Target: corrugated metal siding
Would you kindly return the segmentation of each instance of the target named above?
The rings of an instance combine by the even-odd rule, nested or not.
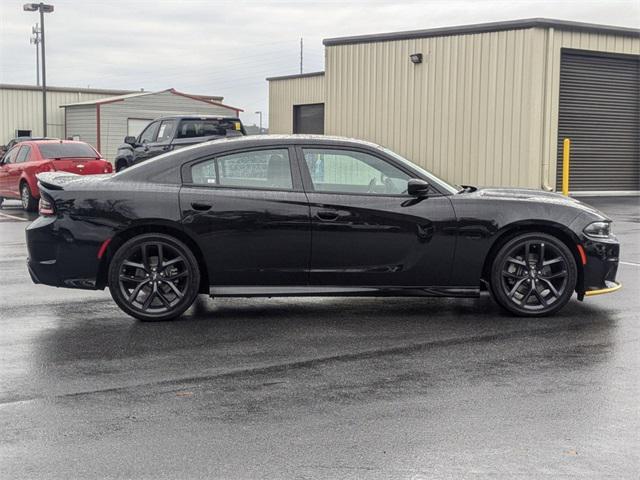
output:
[[[83,105],[81,106],[66,107],[67,136],[79,136],[80,140],[88,143],[94,146],[97,144],[96,129],[96,105]]]
[[[42,92],[31,90],[9,89],[1,88],[0,93],[0,144],[4,144],[13,138],[16,129],[31,129],[34,136],[42,136]],[[59,106],[64,104],[103,98],[114,94],[99,94],[80,92],[65,92],[47,91],[47,112],[48,136],[64,138],[64,110]]]
[[[468,184],[554,188],[555,183],[555,162],[558,116],[559,66],[561,48],[581,48],[622,53],[640,53],[640,39],[590,33],[556,32],[551,29],[530,29],[347,45],[329,46],[326,50],[326,79],[325,133],[366,139],[383,144],[450,181]],[[410,53],[423,53],[423,64],[413,65],[409,59]],[[270,112],[270,121],[281,122],[280,113]],[[292,90],[298,87],[294,84],[287,87]]]
[[[269,133],[276,134],[289,134],[293,132],[293,105],[321,103],[325,102],[324,87],[324,76],[320,75],[307,77],[293,78],[269,81]]]
[[[548,187],[555,187],[558,182],[557,173],[557,153],[559,148],[558,141],[560,78],[560,73],[562,49],[575,49],[598,52],[603,52],[633,55],[640,55],[640,39],[627,36],[621,36],[565,31],[536,29],[536,34],[540,39],[540,44],[548,49],[548,53],[546,73],[547,93],[544,106],[545,110],[544,128],[545,136],[543,156],[545,165],[543,169],[543,184]]]
[[[100,148],[101,152],[108,160],[113,161],[118,148],[127,134],[127,118],[143,118],[154,119],[161,116],[183,114],[200,114],[236,116],[236,110],[211,104],[168,92],[160,92],[160,93],[130,98],[120,101],[101,105],[101,143]],[[95,117],[92,123],[95,127]]]
[[[531,29],[499,32],[328,47],[326,71],[326,133],[363,138],[383,144],[448,180],[463,183],[487,185],[515,185],[538,186],[539,150],[531,149],[536,137],[531,125],[535,99],[535,78],[536,62]],[[411,53],[423,53],[423,64],[415,65],[408,60]]]
[[[638,58],[625,58],[597,55],[590,52],[579,53],[572,51],[563,53],[561,62],[558,152],[557,161],[557,188],[561,189],[562,173],[562,142],[564,138],[571,138],[570,192],[599,191],[640,191],[640,62]]]

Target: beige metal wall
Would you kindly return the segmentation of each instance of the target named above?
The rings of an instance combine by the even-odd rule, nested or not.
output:
[[[320,103],[325,103],[324,82],[324,75],[314,75],[305,77],[274,80],[269,81],[269,133],[274,134],[289,134],[293,132],[293,105]]]
[[[31,89],[7,88],[0,88],[0,144],[5,144],[14,137],[15,129],[23,129],[32,130],[32,136],[42,136],[42,91]],[[118,94],[117,92],[89,93],[78,91],[47,91],[47,114],[48,136],[53,137],[64,138],[64,110],[59,105],[102,98]]]
[[[640,40],[589,33],[575,33],[534,28],[508,31],[334,46],[326,47],[325,102],[325,133],[367,139],[389,147],[446,179],[457,183],[482,185],[538,187],[555,185],[555,156],[558,110],[560,53],[562,47],[578,48],[625,53],[640,53]],[[282,122],[291,120],[290,112],[283,116],[284,104],[272,84],[269,107],[278,106],[270,114],[270,123],[282,128]],[[417,52],[424,53],[423,64],[413,65],[408,56]],[[302,87],[300,80],[288,80],[289,92]]]

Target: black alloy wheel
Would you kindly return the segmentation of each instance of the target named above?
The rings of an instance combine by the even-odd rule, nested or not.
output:
[[[500,249],[493,262],[491,274],[491,287],[494,297],[500,305],[514,314],[524,316],[542,316],[551,314],[557,311],[567,303],[575,289],[577,277],[577,269],[575,260],[568,248],[562,241],[550,235],[539,233],[528,233],[516,237],[509,241]]]
[[[160,234],[145,234],[130,239],[118,249],[109,266],[109,286],[112,296],[121,309],[130,315],[143,321],[159,321],[173,319],[181,315],[193,302],[198,293],[200,276],[197,261],[188,247],[180,241],[168,235]]]
[[[38,202],[32,195],[29,186],[26,182],[23,182],[20,187],[21,201],[23,209],[29,212],[36,211]]]

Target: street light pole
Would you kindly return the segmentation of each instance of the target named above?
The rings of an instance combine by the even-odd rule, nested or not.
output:
[[[39,11],[40,15],[40,30],[41,38],[40,36],[42,59],[42,88],[43,110],[43,137],[47,137],[47,119],[46,96],[46,71],[45,48],[45,34],[44,13],[50,13],[54,11],[54,6],[52,5],[41,3],[28,3],[23,5],[23,10],[31,12]]]
[[[257,111],[254,113],[259,115],[259,121],[260,133],[261,135],[263,131],[262,128],[262,111]]]

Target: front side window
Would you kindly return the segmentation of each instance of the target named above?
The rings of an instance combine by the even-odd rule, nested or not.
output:
[[[152,122],[142,133],[139,142],[144,143],[154,142],[157,134],[160,122]]]
[[[16,158],[21,147],[20,146],[16,146],[11,149],[7,152],[3,158],[3,162],[8,164],[13,163],[15,163],[16,159]]]
[[[408,181],[411,177],[399,169],[378,157],[363,152],[334,149],[323,149],[303,148],[305,162],[308,168],[315,192],[324,192],[387,195],[397,195],[406,194]]]
[[[159,128],[156,143],[163,143],[170,142],[174,135],[175,128],[176,124],[176,120],[166,120],[161,122]]]
[[[238,153],[222,156],[199,163],[191,167],[191,175],[193,184],[229,186],[234,187],[276,189],[289,190],[293,188],[288,149],[268,149]]]
[[[25,145],[20,148],[20,150],[15,161],[17,163],[21,163],[29,160],[30,152],[31,148]]]

